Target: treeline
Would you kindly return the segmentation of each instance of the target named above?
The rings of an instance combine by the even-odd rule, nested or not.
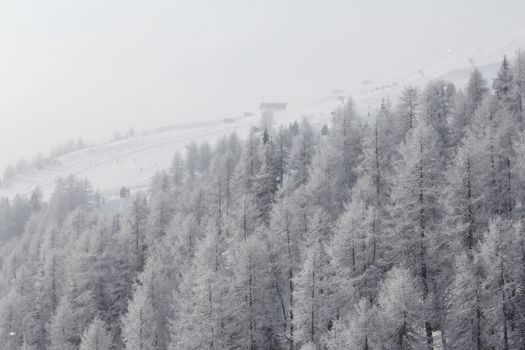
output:
[[[41,208],[42,195],[39,189],[37,188],[28,199],[17,194],[11,201],[7,198],[0,198],[0,244],[13,238],[16,238],[22,235],[26,222],[32,214],[38,212]]]
[[[525,349],[525,238],[522,220],[522,205],[525,194],[525,126],[523,104],[525,93],[525,59],[520,53],[511,64],[505,58],[491,88],[477,69],[473,71],[468,86],[461,90],[442,80],[433,81],[424,89],[406,88],[395,105],[385,100],[370,125],[357,117],[351,99],[335,111],[331,126],[318,131],[305,120],[298,124],[251,132],[245,141],[233,134],[214,145],[190,143],[184,156],[176,152],[171,167],[153,177],[149,192],[133,196],[128,212],[109,216],[99,210],[88,182],[70,177],[61,181],[51,199],[32,212],[21,235],[4,244],[1,256],[0,303],[0,338],[8,349],[293,349],[428,349],[434,346],[449,349]]]

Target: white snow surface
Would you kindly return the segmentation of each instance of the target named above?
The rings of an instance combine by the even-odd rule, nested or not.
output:
[[[7,183],[0,185],[0,196],[11,198],[17,194],[28,195],[38,186],[47,198],[53,190],[57,179],[73,174],[79,177],[89,179],[93,186],[106,198],[116,198],[122,185],[128,187],[134,192],[146,189],[153,174],[157,171],[169,167],[175,152],[179,149],[184,155],[184,147],[194,140],[199,143],[205,140],[213,144],[218,138],[236,132],[241,139],[247,136],[251,126],[259,123],[260,113],[250,117],[236,119],[234,123],[226,123],[219,121],[183,126],[168,127],[139,136],[84,149],[58,158],[59,165],[47,167],[41,170],[33,169],[23,174],[16,176]],[[452,82],[458,87],[464,87],[474,66],[478,67],[489,81],[494,77],[504,54],[511,60],[519,48],[525,48],[525,33],[513,33],[496,41],[482,45],[460,52],[447,52],[433,65],[410,72],[389,75],[381,82],[372,82],[362,87],[360,91],[344,91],[355,99],[358,113],[364,116],[377,110],[383,98],[389,98],[392,102],[396,102],[401,90],[408,85],[422,87],[431,79],[443,78]],[[275,118],[276,125],[285,124],[307,117],[314,124],[329,123],[331,113],[339,103],[335,95],[328,95],[316,101],[295,106],[289,105],[285,112],[276,113]]]
[[[198,143],[206,141],[213,145],[220,137],[229,135],[234,132],[242,139],[246,137],[252,125],[258,125],[259,119],[258,114],[251,117],[236,119],[234,123],[227,123],[223,121],[202,123],[198,126],[179,126],[165,128],[139,136],[88,148],[67,154],[57,159],[59,164],[41,169],[33,169],[15,177],[4,184],[0,185],[0,196],[11,198],[17,194],[28,195],[38,186],[47,199],[54,189],[56,182],[59,178],[74,175],[80,178],[87,178],[95,189],[108,199],[118,196],[121,186],[129,187],[134,192],[147,189],[151,178],[158,171],[169,167],[176,151],[179,150],[184,155],[186,146],[193,141]],[[285,124],[295,121],[302,116],[307,117],[314,125],[329,120],[329,116],[318,113],[306,115],[296,110],[292,109],[285,112],[275,113],[276,124]]]
[[[452,51],[444,51],[441,57],[436,57],[436,63],[426,66],[419,67],[411,71],[394,74],[384,74],[385,78],[363,86],[360,90],[353,93],[354,98],[358,103],[358,107],[362,114],[375,111],[380,105],[383,98],[389,98],[392,102],[396,101],[403,88],[407,86],[423,87],[431,80],[441,78],[453,83],[458,87],[465,87],[471,72],[474,67],[478,68],[490,83],[497,73],[504,55],[512,62],[518,50],[525,49],[525,32],[514,32],[501,37],[493,41],[475,45],[468,49],[456,52]]]

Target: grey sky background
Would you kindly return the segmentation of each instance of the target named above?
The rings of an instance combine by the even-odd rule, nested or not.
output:
[[[194,1],[92,0],[88,1],[58,0],[1,0],[0,6],[0,167],[21,157],[30,157],[40,151],[47,153],[51,147],[72,137],[82,137],[91,141],[107,140],[116,130],[123,131],[132,126],[139,131],[181,122],[218,119],[257,110],[257,103],[263,98],[294,102],[311,101],[327,95],[334,88],[353,89],[364,79],[380,79],[386,75],[427,65],[439,59],[447,49],[456,50],[473,47],[511,32],[525,31],[525,0],[479,1],[453,0],[317,0],[226,0]]]

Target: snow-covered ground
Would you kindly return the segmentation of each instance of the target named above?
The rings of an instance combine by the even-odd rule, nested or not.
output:
[[[115,197],[122,186],[130,187],[133,192],[146,188],[153,174],[158,170],[169,166],[176,150],[184,151],[184,146],[193,141],[200,142],[206,140],[211,143],[223,136],[235,132],[241,137],[246,136],[251,126],[258,124],[259,114],[250,117],[236,119],[234,123],[225,123],[221,121],[196,124],[192,126],[164,128],[148,134],[74,152],[59,158],[60,164],[40,170],[35,169],[15,177],[7,183],[0,186],[0,196],[12,197],[16,194],[28,194],[38,185],[47,197],[53,190],[57,179],[71,174],[89,179],[95,189],[99,190],[104,197]],[[383,98],[389,98],[395,102],[403,87],[410,85],[422,88],[430,79],[445,78],[460,87],[465,85],[473,66],[478,67],[489,80],[494,77],[504,54],[512,58],[518,48],[525,47],[525,34],[510,34],[505,38],[461,52],[447,52],[435,64],[416,71],[391,75],[380,82],[371,82],[363,86],[360,91],[346,90],[354,99],[359,113],[364,116],[378,108]],[[331,111],[340,103],[332,93],[315,101],[299,106],[290,105],[285,112],[277,113],[275,119],[277,124],[286,124],[307,116],[316,124],[329,123]]]
[[[183,150],[184,146],[192,141],[200,142],[205,139],[211,141],[221,136],[234,131],[242,133],[249,127],[250,121],[246,120],[232,124],[217,124],[195,128],[178,128],[157,132],[109,143],[104,145],[87,148],[58,158],[59,165],[48,167],[42,170],[34,169],[16,177],[0,188],[0,195],[11,197],[17,193],[26,194],[30,192],[38,185],[46,197],[53,189],[57,178],[72,174],[81,177],[88,178],[95,188],[101,191],[104,196],[112,196],[118,194],[118,189],[124,186],[129,187],[133,190],[138,190],[146,187],[152,175],[158,170],[168,166],[177,150]]]
[[[431,79],[442,78],[453,83],[459,87],[465,86],[473,68],[477,67],[490,82],[495,77],[504,55],[512,61],[518,49],[525,49],[525,32],[520,33],[510,33],[493,41],[474,46],[468,49],[456,52],[452,51],[444,52],[442,56],[437,58],[434,64],[407,72],[402,72],[394,75],[386,74],[382,81],[371,82],[363,86],[357,91],[351,91],[354,98],[358,103],[358,107],[362,113],[375,110],[380,105],[383,98],[389,98],[394,102],[404,87],[409,86],[424,87]]]
[[[169,167],[176,151],[180,150],[184,154],[184,147],[193,141],[198,142],[207,141],[212,144],[222,137],[235,132],[242,138],[247,135],[252,125],[258,125],[259,115],[249,117],[236,119],[233,123],[216,122],[190,127],[179,127],[165,128],[139,136],[88,148],[68,154],[58,158],[59,165],[51,166],[41,170],[34,169],[15,177],[0,187],[0,196],[12,197],[18,194],[26,195],[33,191],[37,186],[41,189],[46,197],[53,191],[57,179],[73,174],[79,177],[89,179],[95,189],[99,190],[104,197],[114,197],[118,195],[119,189],[123,186],[129,187],[133,191],[146,189],[154,172]],[[277,123],[287,124],[305,116],[312,120],[314,124],[329,120],[329,115],[314,113],[312,108],[309,113],[294,109],[292,105],[288,111],[276,113],[275,118]]]

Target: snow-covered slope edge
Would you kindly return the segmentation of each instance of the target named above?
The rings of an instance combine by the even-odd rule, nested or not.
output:
[[[251,125],[257,125],[260,116],[256,115],[248,118],[239,119],[232,123],[226,124],[221,121],[163,128],[144,135],[74,152],[59,158],[60,165],[39,170],[35,169],[11,179],[8,183],[0,185],[0,195],[11,198],[17,194],[27,195],[38,186],[46,196],[52,192],[57,179],[71,174],[89,179],[95,188],[107,197],[116,196],[122,186],[128,187],[133,191],[146,189],[154,172],[169,166],[176,150],[184,151],[184,147],[192,141],[201,142],[205,140],[212,143],[221,137],[235,132],[242,138],[248,134]],[[413,71],[389,76],[386,73],[384,81],[372,84],[361,91],[347,90],[356,102],[357,111],[363,116],[379,107],[383,98],[388,98],[395,102],[403,87],[410,85],[421,88],[432,79],[443,78],[461,87],[465,85],[473,66],[478,67],[489,81],[494,77],[503,55],[512,57],[518,49],[525,48],[525,33],[512,33],[498,40],[460,52],[448,53],[437,60],[436,64]],[[290,106],[286,112],[276,116],[276,124],[285,124],[298,120],[303,116],[309,116],[314,123],[329,123],[330,113],[339,103],[334,95],[329,95],[311,103],[300,106]]]
[[[471,71],[474,67],[478,68],[489,81],[494,78],[504,56],[513,59],[518,50],[525,49],[525,32],[519,33],[510,33],[493,41],[474,46],[468,49],[456,52],[445,52],[441,57],[437,57],[435,63],[424,67],[418,67],[412,71],[391,75],[385,72],[383,80],[368,84],[357,91],[350,91],[357,102],[357,107],[362,114],[377,108],[383,98],[388,98],[394,102],[404,87],[411,86],[422,88],[432,79],[444,79],[453,83],[458,87],[462,87],[466,85]]]
[[[177,149],[183,153],[185,146],[194,141],[198,143],[206,141],[212,144],[222,137],[235,132],[242,138],[247,135],[252,125],[258,125],[259,117],[256,115],[251,117],[237,120],[232,123],[217,122],[199,126],[179,128],[175,127],[162,129],[143,135],[77,151],[58,158],[59,165],[48,167],[41,170],[35,169],[13,178],[7,183],[0,186],[0,196],[11,198],[17,194],[26,195],[32,192],[36,187],[40,188],[46,197],[54,190],[57,179],[71,175],[89,179],[94,188],[106,197],[117,196],[121,187],[128,187],[133,191],[146,189],[152,176],[159,170],[167,168],[170,164]],[[276,123],[285,124],[296,120],[305,114],[294,109],[276,115]],[[316,114],[315,118],[310,113],[313,123],[328,121],[330,115]]]

